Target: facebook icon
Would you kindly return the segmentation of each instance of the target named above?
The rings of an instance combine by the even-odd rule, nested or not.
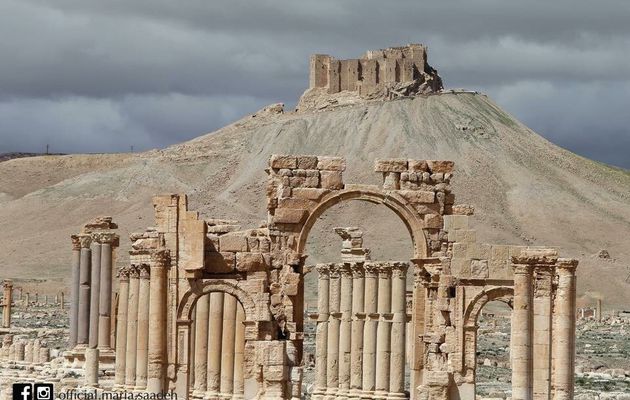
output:
[[[13,400],[33,400],[33,394],[32,385],[30,384],[13,384]]]

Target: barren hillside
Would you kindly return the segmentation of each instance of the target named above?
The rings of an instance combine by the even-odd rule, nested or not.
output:
[[[553,145],[508,115],[483,94],[451,93],[402,100],[367,103],[314,113],[262,113],[247,117],[216,132],[161,150],[138,154],[46,156],[0,162],[0,247],[3,261],[0,277],[61,280],[69,277],[70,234],[76,232],[82,223],[95,215],[112,215],[120,227],[123,247],[127,245],[126,234],[152,224],[151,196],[156,193],[183,192],[190,194],[192,208],[207,216],[242,220],[244,228],[265,219],[264,170],[270,153],[324,154],[345,156],[349,162],[344,181],[379,183],[381,178],[371,170],[376,157],[400,157],[455,160],[456,166],[454,185],[457,202],[475,205],[479,241],[502,243],[551,245],[563,247],[563,255],[580,257],[579,292],[604,295],[604,305],[630,308],[630,282],[625,281],[630,272],[630,172],[585,159]],[[315,228],[309,248],[312,260],[334,259],[339,249],[331,226],[353,224],[367,231],[365,242],[377,258],[406,258],[409,253],[409,239],[394,215],[375,206],[351,203],[330,211]],[[601,249],[608,249],[613,259],[604,261],[593,256]],[[118,262],[127,260],[122,247]]]

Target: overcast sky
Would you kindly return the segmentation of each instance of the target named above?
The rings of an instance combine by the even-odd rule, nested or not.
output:
[[[43,151],[48,143],[55,152],[101,152],[139,150],[162,147],[207,133],[270,103],[282,102],[292,107],[308,83],[308,56],[312,53],[326,53],[341,58],[356,58],[366,50],[421,41],[429,46],[429,63],[440,72],[447,88],[465,88],[485,92],[507,111],[553,142],[585,156],[630,169],[630,0],[595,1],[569,0],[540,1],[470,0],[419,1],[321,0],[304,1],[110,0],[0,0],[0,151]]]

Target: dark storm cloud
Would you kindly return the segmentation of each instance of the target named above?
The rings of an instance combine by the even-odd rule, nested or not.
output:
[[[271,102],[282,101],[292,106],[307,83],[308,55],[315,52],[344,57],[356,57],[366,50],[411,42],[423,42],[430,46],[430,62],[439,70],[448,86],[482,89],[521,120],[556,143],[584,155],[630,168],[629,117],[621,105],[630,104],[630,23],[630,4],[625,0],[600,2],[567,0],[515,2],[492,0],[425,2],[411,1],[380,2],[360,0],[277,1],[137,0],[0,0],[0,151],[37,150],[50,141],[58,151],[124,151],[132,145],[139,149],[165,146],[207,132]]]

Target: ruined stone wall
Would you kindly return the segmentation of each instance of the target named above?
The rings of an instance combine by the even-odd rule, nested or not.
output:
[[[362,95],[366,95],[397,83],[417,81],[430,81],[429,77],[438,78],[437,73],[427,63],[427,47],[420,44],[412,44],[402,47],[395,47],[367,52],[359,59],[338,60],[329,55],[321,54],[311,55],[309,88],[326,88],[329,95],[343,91],[356,91]],[[441,79],[434,79],[431,89],[435,91],[441,89]]]

